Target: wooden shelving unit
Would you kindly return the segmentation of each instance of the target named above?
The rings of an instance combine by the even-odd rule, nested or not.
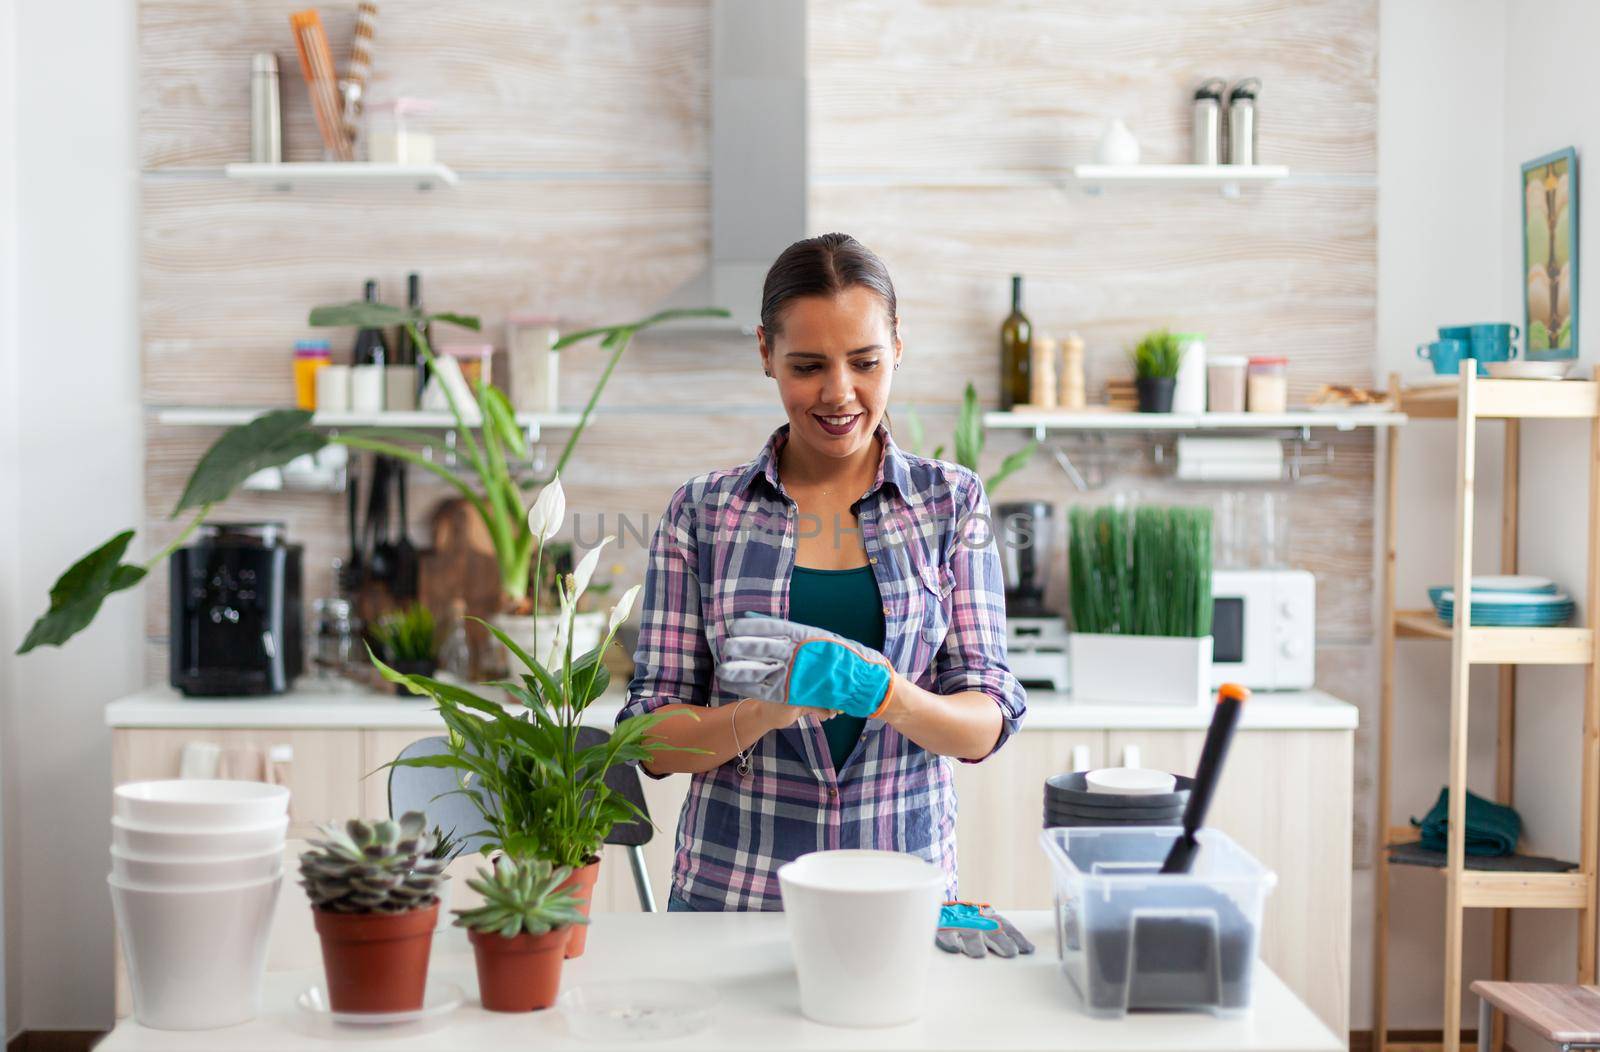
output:
[[[1578,911],[1578,983],[1595,982],[1597,861],[1600,854],[1600,661],[1595,660],[1600,647],[1600,368],[1592,381],[1550,381],[1478,379],[1470,369],[1450,384],[1405,391],[1395,375],[1389,381],[1394,403],[1405,419],[1454,419],[1458,438],[1453,581],[1456,596],[1471,595],[1478,420],[1505,420],[1500,573],[1516,574],[1521,419],[1589,420],[1590,434],[1587,589],[1582,628],[1480,628],[1471,626],[1470,603],[1457,603],[1455,625],[1444,626],[1431,611],[1396,608],[1395,579],[1399,431],[1390,429],[1387,446],[1382,683],[1379,731],[1379,815],[1385,834],[1378,852],[1375,895],[1373,1049],[1388,1049],[1387,1011],[1390,853],[1395,846],[1417,840],[1414,828],[1391,826],[1395,648],[1397,639],[1449,640],[1451,647],[1449,770],[1449,831],[1444,864],[1438,869],[1445,887],[1443,1050],[1459,1052],[1462,978],[1462,934],[1465,909],[1494,909],[1492,969],[1494,979],[1508,978],[1512,908],[1568,909]],[[1586,665],[1581,747],[1580,858],[1570,872],[1469,869],[1463,847],[1468,745],[1468,689],[1472,665],[1499,665],[1495,799],[1512,803],[1517,664]],[[1503,1022],[1498,1016],[1490,1046],[1503,1048]]]

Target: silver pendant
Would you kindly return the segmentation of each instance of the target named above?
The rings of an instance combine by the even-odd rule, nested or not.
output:
[[[749,777],[752,769],[750,756],[747,754],[741,757],[736,767],[738,774],[742,777]]]

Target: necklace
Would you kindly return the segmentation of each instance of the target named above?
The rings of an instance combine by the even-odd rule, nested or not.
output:
[[[752,770],[751,759],[756,743],[752,742],[750,749],[741,751],[737,731],[737,718],[740,707],[752,698],[744,698],[736,705],[730,723],[735,743],[735,757],[737,761],[736,770],[741,777],[748,778]]]

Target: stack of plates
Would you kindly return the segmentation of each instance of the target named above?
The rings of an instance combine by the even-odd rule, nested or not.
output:
[[[1486,575],[1473,578],[1471,624],[1476,627],[1552,627],[1567,624],[1575,613],[1575,604],[1569,595],[1560,591],[1551,579],[1526,575]],[[1453,624],[1454,590],[1448,586],[1429,588],[1430,598],[1441,621],[1447,625]]]
[[[1177,826],[1182,824],[1182,817],[1189,798],[1192,778],[1175,775],[1175,791],[1168,793],[1129,795],[1089,791],[1085,771],[1054,775],[1046,781],[1044,796],[1044,827],[1125,826]]]
[[[289,790],[283,786],[228,780],[174,780],[123,784],[115,789],[110,884],[117,926],[127,963],[136,1019],[146,1027],[188,1030],[230,1026],[256,1017],[271,925],[282,879]]]

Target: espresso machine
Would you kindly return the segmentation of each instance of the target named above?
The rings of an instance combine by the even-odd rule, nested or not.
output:
[[[1069,688],[1066,625],[1059,611],[1049,607],[1045,600],[1045,588],[1055,548],[1053,506],[1045,502],[1006,502],[995,506],[996,519],[995,530],[1001,555],[1006,591],[1008,664],[1025,689],[1065,691]]]
[[[287,543],[285,525],[279,522],[232,523],[207,522],[200,525],[195,541],[173,552],[169,566],[170,612],[170,682],[173,687],[190,696],[262,695],[283,693],[303,670],[303,619],[301,593],[301,546]]]

